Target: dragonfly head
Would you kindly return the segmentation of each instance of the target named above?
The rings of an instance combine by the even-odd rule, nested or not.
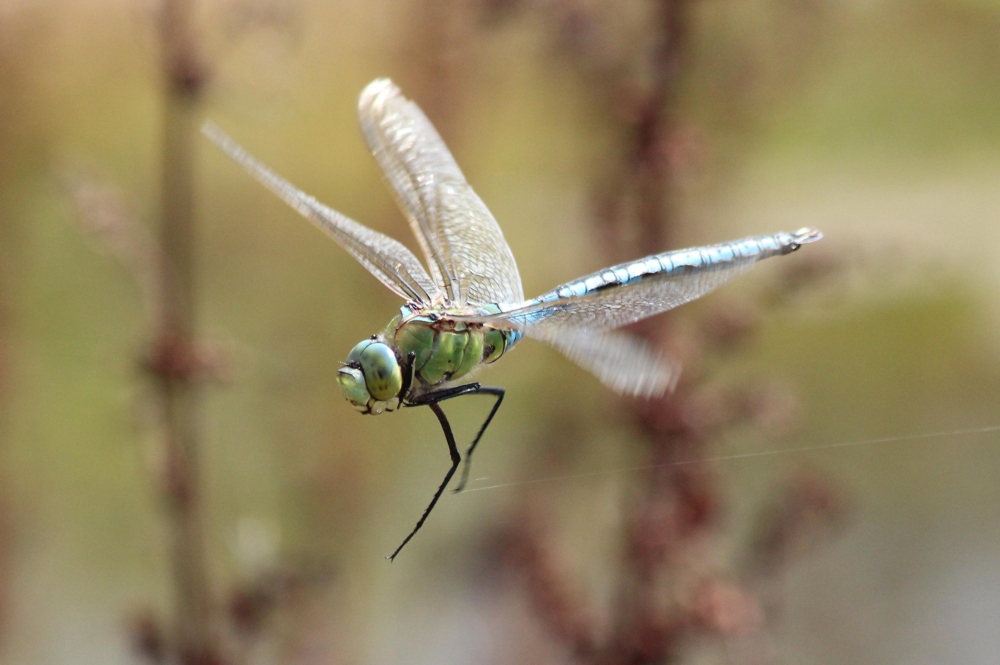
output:
[[[338,382],[345,397],[359,412],[376,415],[384,410],[391,411],[398,407],[401,398],[402,384],[402,371],[396,354],[392,347],[376,337],[364,341],[355,346],[350,353],[344,367],[338,371]]]

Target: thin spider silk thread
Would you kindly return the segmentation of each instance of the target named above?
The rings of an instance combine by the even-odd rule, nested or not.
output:
[[[536,479],[509,483],[498,484],[480,487],[466,488],[464,492],[471,492],[529,485],[547,482],[629,473],[668,467],[746,459],[758,457],[800,453],[811,451],[871,445],[955,436],[960,436],[1000,431],[1000,425],[954,430],[951,431],[868,439],[864,440],[823,444],[717,456],[675,461],[661,464],[639,466]]]

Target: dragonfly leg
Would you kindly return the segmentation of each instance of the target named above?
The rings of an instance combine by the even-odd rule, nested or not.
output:
[[[405,405],[410,406],[421,406],[439,402],[463,395],[477,393],[482,389],[480,383],[470,383],[466,384],[442,389],[421,395]]]
[[[419,398],[410,405],[415,406],[436,403],[459,396],[477,394],[496,396],[496,401],[487,417],[481,426],[475,438],[467,450],[463,471],[460,481],[454,491],[456,493],[463,491],[467,483],[471,467],[471,455],[479,442],[502,402],[505,395],[505,389],[501,387],[484,387],[477,383],[472,383],[444,389],[424,395]]]
[[[468,480],[471,466],[471,456],[487,428],[501,404],[505,395],[505,389],[501,387],[482,387],[473,394],[489,395],[495,396],[496,400],[489,414],[481,426],[475,438],[467,450],[462,473],[458,486],[452,491],[458,493],[464,490]]]
[[[449,449],[452,463],[451,467],[446,474],[443,481],[414,528],[399,546],[387,559],[392,562],[402,549],[420,529],[439,499],[441,495],[453,476],[461,460],[450,425],[443,411],[437,401],[431,401],[426,403],[434,412],[442,426]]]

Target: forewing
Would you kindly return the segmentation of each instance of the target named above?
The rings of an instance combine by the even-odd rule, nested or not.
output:
[[[601,382],[616,392],[641,397],[652,397],[672,392],[680,375],[680,363],[662,354],[641,339],[618,333],[594,333],[577,329],[566,329],[562,330],[531,328],[527,334],[551,345],[572,360],[599,378]]]
[[[420,243],[435,280],[455,304],[519,303],[524,300],[521,282],[515,260],[495,219],[468,183],[437,131],[416,104],[402,96],[398,88],[388,79],[377,79],[366,87],[359,100],[359,118],[365,139]]]
[[[441,291],[412,252],[396,240],[366,227],[320,203],[314,198],[299,190],[259,162],[214,124],[206,123],[201,130],[205,135],[256,179],[335,240],[387,287],[406,300],[429,304]]]

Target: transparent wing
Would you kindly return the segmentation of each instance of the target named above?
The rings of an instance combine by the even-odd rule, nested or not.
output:
[[[566,327],[579,328],[599,332],[617,328],[668,310],[705,295],[751,267],[753,260],[744,259],[719,268],[686,275],[673,275],[660,274],[629,284],[615,285],[602,289],[590,291],[580,296],[558,297],[509,312],[508,319],[523,324],[528,331],[533,328]]]
[[[440,136],[418,106],[404,97],[389,79],[378,79],[369,84],[359,98],[360,123],[366,141],[420,243],[435,281],[455,304],[517,303],[525,300],[515,260],[495,219],[468,183]]]
[[[202,128],[203,133],[250,174],[342,246],[388,288],[404,299],[428,304],[441,295],[441,290],[428,274],[418,259],[402,244],[391,238],[366,227],[322,204],[298,189],[263,165],[212,123],[206,123]]]
[[[667,310],[706,294],[766,258],[795,251],[803,244],[820,239],[822,235],[810,229],[803,229],[793,234],[781,233],[710,246],[655,255],[609,268],[561,286],[535,299],[497,314],[454,316],[455,320],[486,323],[492,326],[523,331],[534,336],[555,336],[560,329],[581,329],[596,333],[611,330]]]
[[[550,344],[569,358],[596,376],[607,386],[616,392],[641,397],[653,397],[672,392],[680,375],[680,363],[662,354],[639,338],[617,333],[592,333],[582,330],[570,329],[555,331],[530,328],[528,335]]]

